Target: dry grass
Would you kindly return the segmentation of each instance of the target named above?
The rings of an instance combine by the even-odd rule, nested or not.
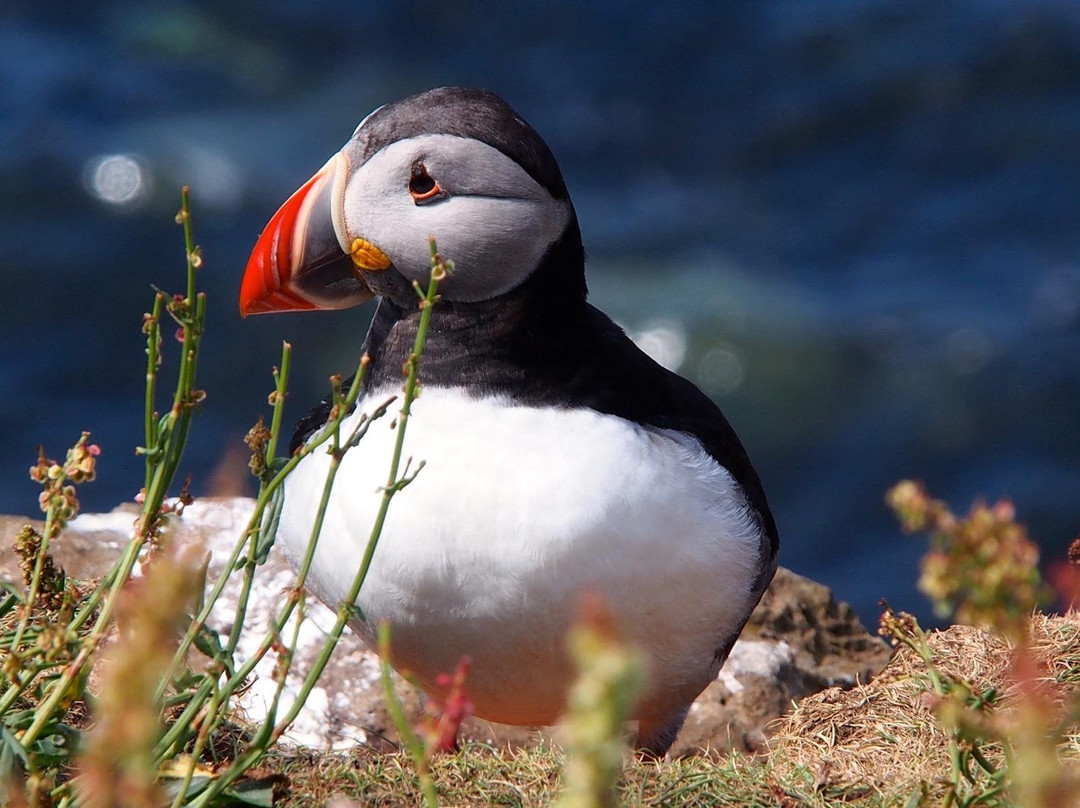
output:
[[[771,758],[779,770],[811,770],[818,785],[831,787],[870,786],[889,798],[911,793],[922,781],[932,786],[949,772],[949,735],[933,714],[935,702],[924,661],[908,648],[901,647],[883,673],[871,682],[846,691],[833,688],[803,700],[773,738]],[[955,625],[944,631],[930,633],[929,640],[939,670],[954,680],[965,680],[981,691],[993,689],[999,694],[998,713],[1004,717],[1017,704],[1021,688],[1011,673],[1011,660],[1008,645],[990,630]],[[1035,663],[1046,675],[1040,682],[1060,710],[1080,680],[1080,615],[1072,613],[1064,617],[1034,616],[1031,626],[1031,650]],[[1001,748],[990,744],[984,750],[993,762],[1001,761]],[[1062,751],[1066,756],[1076,756],[1079,750],[1074,735]]]
[[[772,741],[773,754],[786,765],[803,766],[812,771],[819,782],[839,785],[869,781],[885,791],[900,783],[930,781],[948,770],[948,734],[934,718],[925,664],[909,648],[901,648],[879,678],[845,692],[834,687],[803,700]],[[945,672],[975,682],[1001,681],[1009,663],[1004,642],[986,631],[957,625],[944,632],[931,634],[930,642]]]
[[[936,804],[949,775],[948,733],[933,715],[934,700],[924,660],[902,647],[879,679],[845,692],[835,688],[805,699],[777,729],[768,757],[753,759],[736,753],[719,759],[703,756],[654,763],[627,757],[619,792],[621,806],[852,806],[856,808]],[[340,805],[402,806],[419,804],[421,796],[413,764],[405,753],[380,753],[363,747],[349,754],[324,754],[285,748],[271,751],[266,772],[282,776],[277,805],[283,808],[310,808],[340,797]],[[507,751],[472,743],[459,752],[435,757],[431,769],[441,805],[541,806],[550,804],[559,792],[565,753],[552,747]],[[1007,718],[1023,694],[1011,674],[1007,644],[990,631],[963,626],[929,634],[937,668],[950,677],[1000,691],[997,713]],[[1080,683],[1080,614],[1061,617],[1035,616],[1032,620],[1032,654],[1046,674],[1042,684],[1060,710]],[[1062,757],[1080,759],[1080,736],[1074,733],[1063,738]],[[1001,760],[1001,748],[985,746],[991,760]],[[999,804],[1013,805],[1006,796]]]
[[[888,804],[871,789],[816,789],[811,776],[801,771],[779,779],[768,762],[733,755],[720,761],[701,756],[659,763],[639,761],[627,756],[619,793],[619,804],[631,808],[639,806],[820,806],[843,805],[858,808],[879,808]],[[270,769],[284,777],[279,802],[274,803],[281,808],[315,808],[326,804],[395,807],[420,805],[421,795],[410,758],[403,753],[383,754],[362,750],[349,754],[326,755],[277,750],[267,762]],[[433,763],[433,774],[441,806],[501,806],[520,807],[549,805],[560,792],[560,773],[566,761],[563,751],[546,747],[514,751],[497,750],[487,745],[470,744],[456,754],[439,756]]]
[[[1037,658],[1045,660],[1049,672],[1054,682],[1074,688],[1080,686],[1080,612],[1071,612],[1063,617],[1052,617],[1038,613],[1032,620],[1032,648]]]

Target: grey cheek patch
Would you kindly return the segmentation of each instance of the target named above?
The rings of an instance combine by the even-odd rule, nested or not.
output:
[[[347,193],[335,187],[333,219],[340,237],[347,239],[344,250],[360,238],[382,250],[405,280],[425,279],[429,268],[428,236],[436,237],[441,251],[457,265],[457,272],[442,285],[446,298],[472,302],[498,296],[516,287],[532,274],[550,247],[561,236],[572,216],[568,200],[556,200],[511,158],[481,141],[437,133],[398,140],[362,160],[362,144],[355,141],[346,146],[341,159],[348,167]],[[408,176],[417,161],[423,161],[427,170],[447,193],[447,198],[417,206],[408,192]]]

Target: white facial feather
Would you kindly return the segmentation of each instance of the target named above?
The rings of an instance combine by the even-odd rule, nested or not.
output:
[[[429,236],[436,237],[441,253],[454,261],[457,272],[441,285],[442,294],[450,299],[473,301],[492,298],[513,289],[530,275],[552,243],[563,233],[570,216],[569,203],[555,199],[514,161],[496,149],[473,139],[439,134],[396,141],[374,155],[348,177],[344,199],[344,216],[348,239],[360,237],[372,243],[389,256],[395,268],[409,280],[426,280],[430,269]],[[448,196],[444,198],[417,205],[407,189],[412,170],[419,161]]]

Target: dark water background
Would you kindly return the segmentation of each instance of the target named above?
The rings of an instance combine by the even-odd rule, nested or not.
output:
[[[235,298],[247,255],[269,214],[343,143],[367,111],[402,94],[444,84],[482,85],[501,93],[545,136],[561,163],[585,233],[594,301],[717,398],[741,434],[766,484],[783,539],[782,563],[831,585],[873,622],[879,597],[926,615],[926,603],[914,588],[921,543],[901,535],[881,502],[887,486],[912,475],[961,508],[978,496],[1011,496],[1048,557],[1061,554],[1080,527],[1080,6],[1048,0],[923,2],[551,3],[28,3],[8,0],[0,18],[0,512],[34,512],[36,491],[26,475],[39,442],[56,456],[85,428],[103,447],[100,479],[81,492],[86,508],[109,509],[138,491],[144,358],[139,325],[154,283],[175,290],[183,285],[181,234],[173,222],[180,184],[191,184],[211,306],[199,383],[210,392],[185,459],[197,493],[235,489],[240,438],[262,409],[282,337],[295,343],[291,419],[322,394],[328,373],[353,367],[370,311],[238,319]]]

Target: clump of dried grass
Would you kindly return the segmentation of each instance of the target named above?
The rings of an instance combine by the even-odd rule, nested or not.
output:
[[[774,735],[770,744],[770,760],[778,774],[790,776],[801,769],[813,772],[819,787],[844,788],[869,785],[884,795],[914,792],[925,782],[932,793],[936,785],[945,787],[950,770],[950,733],[934,713],[941,700],[932,691],[928,664],[909,647],[900,646],[879,678],[846,691],[835,687],[803,699]],[[986,628],[958,625],[926,635],[938,672],[952,681],[969,682],[975,690],[996,692],[992,714],[1003,729],[1013,725],[1030,697],[1029,684],[1017,678],[1011,648],[998,633]],[[1041,693],[1049,700],[1056,720],[1061,720],[1075,699],[1080,679],[1080,614],[1072,612],[1060,617],[1036,614],[1030,619],[1030,661],[1037,671]],[[1064,759],[1080,759],[1080,736],[1074,733],[1067,735],[1058,750]],[[993,765],[1003,765],[1005,756],[1001,743],[986,743],[981,748]]]
[[[1049,616],[1041,613],[1034,615],[1031,622],[1032,628],[1031,649],[1038,658],[1043,659],[1054,682],[1080,689],[1080,612],[1071,611],[1062,617]]]
[[[945,806],[1013,806],[1056,808],[1080,805],[1080,757],[1075,728],[1080,719],[1080,617],[1074,612],[1053,618],[1034,611],[1047,594],[1038,569],[1038,548],[1015,518],[1012,503],[975,504],[966,517],[956,517],[944,502],[932,499],[920,484],[903,480],[886,497],[906,530],[928,532],[933,549],[924,557],[920,586],[942,616],[955,616],[962,624],[937,633],[923,630],[913,616],[885,607],[880,629],[899,649],[878,679],[847,692],[830,690],[802,701],[773,739],[771,756],[778,769],[793,768],[813,772],[818,786],[868,785],[884,795],[911,795],[906,804],[920,805],[932,797]]]

